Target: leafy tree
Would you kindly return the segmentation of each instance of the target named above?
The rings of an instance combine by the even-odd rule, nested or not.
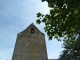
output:
[[[63,52],[60,57],[63,58],[63,56],[65,56],[64,59],[66,58],[70,59],[69,60],[77,58],[76,59],[76,60],[80,60],[80,50],[79,52],[80,48],[80,45],[79,47],[80,43],[80,0],[42,0],[42,2],[46,1],[48,4],[48,5],[51,9],[50,8],[50,13],[45,15],[39,12],[38,14],[37,12],[37,17],[39,18],[35,21],[39,24],[43,22],[45,25],[44,30],[45,28],[45,33],[46,31],[49,38],[49,39],[53,40],[52,39],[54,36],[57,40],[61,41],[59,40],[63,40],[64,41],[63,46],[65,50]],[[75,56],[76,55],[78,56]]]
[[[71,39],[64,41],[63,45],[64,49],[62,53],[59,58],[59,60],[72,60],[70,59],[75,60],[80,60],[80,38],[78,37],[77,36],[75,40],[73,36],[72,39]]]
[[[65,35],[70,38],[71,37],[80,30],[80,19],[79,21],[80,17],[80,0],[42,0],[42,2],[47,1],[48,5],[51,9],[50,8],[50,13],[45,15],[39,12],[38,14],[37,12],[37,16],[38,18],[37,23],[40,24],[41,22],[45,23],[45,27],[44,28],[47,33],[49,37],[49,39],[52,39],[53,36],[55,36],[55,38],[62,37],[66,36]]]

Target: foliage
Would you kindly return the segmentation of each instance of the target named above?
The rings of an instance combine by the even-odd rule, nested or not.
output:
[[[75,36],[72,36],[74,37],[67,39],[69,40],[64,41],[63,47],[64,49],[62,53],[59,58],[59,60],[72,60],[70,59],[75,60],[80,60],[80,36],[78,35],[75,39]]]
[[[39,12],[40,13],[37,13],[38,20],[36,22],[39,24],[43,22],[45,25],[44,30],[45,28],[45,33],[46,31],[49,38],[50,39],[52,40],[53,36],[58,40],[63,40],[64,41],[63,46],[64,50],[65,49],[61,55],[60,54],[60,59],[67,60],[65,59],[69,60],[74,59],[75,60],[76,57],[76,60],[80,60],[80,50],[79,52],[80,48],[80,45],[79,47],[80,43],[80,0],[42,0],[42,2],[46,1],[48,4],[48,5],[51,9],[50,8],[50,13],[45,15]],[[63,39],[60,39],[61,38]],[[75,56],[76,55],[78,56]]]
[[[75,34],[78,30],[79,32],[80,26],[80,19],[79,21],[80,17],[80,2],[79,4],[80,0],[75,1],[77,0],[41,0],[43,1],[41,2],[46,1],[48,2],[48,6],[52,9],[50,9],[50,13],[45,15],[39,12],[38,14],[37,12],[37,17],[40,19],[36,20],[38,21],[36,22],[40,24],[41,22],[45,23],[45,27],[44,28],[47,33],[49,37],[49,39],[52,39],[53,36],[55,36],[55,38],[62,37],[64,37],[66,34],[69,38],[74,35],[74,32]]]

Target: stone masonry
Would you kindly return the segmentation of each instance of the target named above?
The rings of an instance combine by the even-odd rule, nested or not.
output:
[[[32,24],[28,26],[25,30],[17,34],[17,38],[14,50],[12,58],[12,60],[48,60],[46,46],[45,39],[45,35],[41,32],[40,32],[36,26],[32,23]]]

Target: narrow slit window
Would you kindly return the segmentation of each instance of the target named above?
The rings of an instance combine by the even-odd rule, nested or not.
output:
[[[21,37],[22,37],[22,36],[21,35]]]
[[[31,28],[31,33],[34,33],[34,28]]]

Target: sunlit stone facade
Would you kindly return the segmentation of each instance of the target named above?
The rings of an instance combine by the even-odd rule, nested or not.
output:
[[[17,34],[17,37],[15,46],[12,58],[12,60],[48,60],[47,53],[46,45],[45,40],[45,35],[41,32],[40,32],[36,26],[32,23],[32,24],[28,26],[25,30]]]

